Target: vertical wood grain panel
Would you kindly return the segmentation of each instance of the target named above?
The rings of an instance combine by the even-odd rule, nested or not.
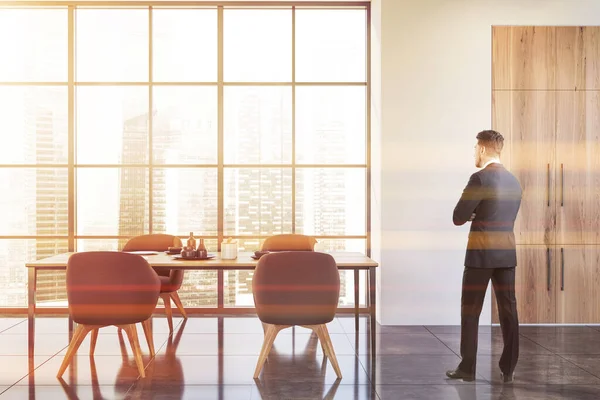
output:
[[[555,151],[555,91],[512,91],[512,111],[511,148],[511,172],[518,178],[523,190],[523,196],[520,210],[515,225],[515,236],[517,244],[555,244],[555,238]]]
[[[512,28],[509,26],[496,26],[492,28],[492,90],[504,89],[503,90],[511,89],[511,64],[510,49]]]
[[[503,149],[501,155],[501,161],[509,171],[511,168],[511,142],[512,120],[512,116],[511,99],[512,95],[510,91],[492,91],[492,128],[502,134],[505,140]]]
[[[519,26],[512,27],[511,54],[511,88],[523,90],[551,90],[555,89],[555,74],[556,54],[555,27]]]
[[[557,106],[557,150],[556,154],[557,174],[556,181],[557,243],[568,244],[600,244],[600,92],[596,91],[558,92],[556,96]]]
[[[556,27],[555,35],[556,37],[556,50],[557,54],[556,61],[556,89],[567,90],[573,90],[585,88],[585,76],[584,45],[584,27]]]
[[[584,88],[588,90],[600,90],[600,27],[596,26],[585,26],[583,30],[585,73],[585,83]]]
[[[550,254],[547,246],[539,245],[517,245],[517,260],[515,289],[516,293],[518,315],[520,323],[555,323],[556,319],[556,284],[555,273],[557,262],[555,248],[550,246]],[[492,323],[499,323],[495,294],[492,303]],[[548,288],[548,272],[551,277],[549,291]],[[548,271],[548,260],[550,261],[550,271]]]
[[[557,323],[598,323],[600,319],[600,276],[600,246],[592,245],[566,245],[557,247],[557,267],[556,271],[557,291]],[[563,260],[560,252],[563,248]],[[564,282],[564,291],[560,286]],[[564,266],[564,281],[563,278],[563,264]]]

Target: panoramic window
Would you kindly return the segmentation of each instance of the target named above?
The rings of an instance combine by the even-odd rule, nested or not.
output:
[[[238,240],[240,251],[256,251],[267,236],[283,233],[300,233],[315,236],[327,251],[367,251],[368,142],[367,125],[367,12],[365,8],[287,6],[234,8],[225,6],[190,8],[133,7],[123,8],[90,8],[83,2],[70,8],[0,8],[0,37],[12,40],[0,40],[0,137],[0,283],[0,308],[27,307],[25,263],[69,251],[120,250],[129,237],[154,232],[204,238],[209,252],[218,252],[220,241],[229,237]],[[189,271],[179,294],[186,308],[252,307],[251,271]],[[66,307],[64,272],[39,272],[37,293],[38,307]],[[354,306],[354,273],[343,270],[340,307]],[[360,305],[364,308],[366,275],[360,272]]]

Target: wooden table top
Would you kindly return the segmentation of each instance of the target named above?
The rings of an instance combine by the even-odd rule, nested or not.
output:
[[[187,260],[175,259],[173,255],[160,252],[157,254],[143,256],[152,267],[159,267],[183,269],[196,270],[200,270],[204,269],[208,270],[229,269],[233,270],[250,269],[254,269],[258,261],[251,258],[254,252],[239,252],[237,258],[232,260],[224,260],[220,258],[221,254],[216,252],[209,252],[209,255],[214,255],[214,258],[207,260]],[[361,253],[357,252],[331,252],[339,269],[367,269],[371,267],[378,267],[378,263]],[[73,253],[64,253],[32,262],[26,263],[26,268],[49,269],[66,269],[68,259]]]

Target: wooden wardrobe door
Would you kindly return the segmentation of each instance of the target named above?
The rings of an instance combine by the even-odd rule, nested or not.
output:
[[[600,245],[559,245],[557,249],[556,287],[557,293],[557,323],[598,323],[600,319]]]
[[[600,26],[564,26],[555,28],[556,50],[556,83],[555,88],[561,90],[600,90]]]
[[[515,225],[515,235],[517,244],[543,244],[550,245],[555,243],[555,141],[555,91],[513,91],[511,98],[511,119],[512,123],[510,141],[510,170],[518,179],[523,190],[521,206]]]
[[[522,90],[555,90],[555,84],[556,48],[555,31],[555,27],[521,26],[513,26],[511,29],[511,39],[510,62],[511,89]]]
[[[584,55],[582,63],[585,63],[585,84],[583,85],[586,90],[600,90],[600,26],[587,26],[579,28],[581,30],[583,38],[583,49]]]
[[[515,285],[518,315],[520,323],[556,323],[556,284],[555,273],[557,260],[554,248],[541,245],[517,245],[517,261]],[[495,293],[492,299],[492,323],[499,323],[498,312]]]
[[[492,91],[492,128],[500,133],[504,136],[504,147],[501,153],[501,161],[509,171],[511,167],[511,143],[512,121],[512,114],[511,103],[512,91]]]
[[[600,138],[598,134],[600,130],[600,91],[564,91],[556,93],[556,133],[557,137],[556,154],[556,164],[557,168],[556,185],[557,243],[566,244],[600,244]]]
[[[556,73],[555,71],[556,82],[555,86],[557,90],[580,90],[585,88],[585,73],[584,50],[584,31],[582,27],[572,26],[555,27],[556,49],[557,54],[556,59]]]
[[[511,49],[512,27],[508,26],[494,26],[492,29],[492,90],[508,90],[512,89],[511,76]]]

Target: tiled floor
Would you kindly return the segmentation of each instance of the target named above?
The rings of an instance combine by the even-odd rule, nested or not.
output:
[[[480,332],[477,380],[473,383],[446,380],[444,372],[458,365],[460,328],[444,326],[393,326],[377,327],[375,355],[371,352],[367,318],[361,319],[358,334],[352,317],[338,317],[328,325],[343,377],[338,381],[331,366],[324,358],[318,340],[308,330],[298,327],[280,332],[259,380],[252,377],[264,335],[258,318],[250,316],[210,316],[176,320],[175,333],[170,337],[165,318],[154,317],[154,340],[158,356],[144,358],[147,377],[139,379],[129,346],[114,328],[102,328],[94,359],[88,356],[89,338],[81,346],[74,366],[60,380],[55,377],[68,343],[67,318],[37,317],[34,357],[28,357],[28,322],[22,318],[0,318],[0,399],[226,399],[352,399],[495,400],[522,399],[533,400],[574,399],[600,399],[600,327],[521,327],[521,352],[514,385],[500,384],[497,365],[502,346],[501,335],[497,327],[481,327]],[[142,351],[148,353],[140,328]]]

